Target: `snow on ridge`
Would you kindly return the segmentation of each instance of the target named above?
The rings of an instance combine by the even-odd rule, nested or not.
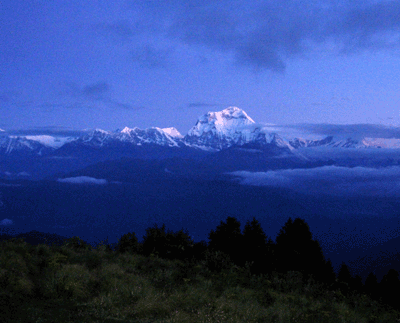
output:
[[[168,134],[170,136],[174,138],[183,138],[183,135],[174,127],[170,127],[168,128],[162,128],[161,130]]]
[[[230,107],[218,112],[209,112],[199,117],[197,122],[195,126],[188,131],[188,136],[197,136],[199,137],[206,133],[212,132],[211,133],[220,135],[229,136],[236,132],[237,132],[238,128],[249,125],[255,124],[254,120],[249,117],[243,110],[236,107]]]
[[[379,148],[398,149],[400,148],[400,139],[396,138],[367,138],[367,137],[362,140],[362,144],[367,147]]]
[[[126,134],[130,134],[130,133],[135,131],[140,130],[140,129],[136,127],[132,128],[130,128],[126,126],[126,128],[125,126],[121,132],[122,133]]]
[[[25,138],[29,140],[36,141],[45,146],[55,148],[59,148],[65,144],[75,139],[76,138],[66,137],[56,137],[45,135],[37,135],[33,136],[26,136]]]
[[[242,145],[247,143],[256,142],[262,144],[274,144],[282,148],[294,149],[290,144],[274,132],[270,132],[271,124],[266,124],[256,123],[253,119],[248,116],[246,112],[236,107],[230,107],[219,112],[209,112],[199,118],[195,126],[189,131],[184,140],[186,144],[202,146],[208,146],[218,150],[227,148],[233,145]]]
[[[93,131],[95,132],[107,134],[109,134],[109,131],[104,130],[99,128],[97,128]]]

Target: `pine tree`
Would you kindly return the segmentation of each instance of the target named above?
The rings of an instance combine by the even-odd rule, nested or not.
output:
[[[117,247],[118,252],[123,253],[127,252],[130,253],[135,254],[133,253],[138,253],[139,249],[139,243],[135,233],[134,232],[130,232],[128,233],[123,235],[118,242]]]
[[[353,278],[347,265],[343,262],[342,262],[338,275],[338,280],[340,284],[340,288],[342,292],[344,295],[348,295],[352,292],[353,282]]]
[[[365,284],[365,291],[371,298],[375,299],[379,299],[378,290],[378,283],[376,275],[374,273],[370,272],[366,279]]]
[[[387,274],[384,275],[381,282],[380,281],[379,287],[380,295],[383,301],[394,308],[399,308],[399,294],[400,282],[398,277],[399,273],[394,269],[390,269]]]
[[[288,220],[278,233],[276,240],[276,248],[278,271],[282,272],[293,271],[298,271],[302,273],[305,280],[312,276],[317,280],[324,280],[326,274],[331,275],[330,269],[326,266],[326,262],[323,255],[322,250],[318,242],[318,241],[312,239],[312,235],[308,225],[303,219],[297,218],[293,221],[290,217]]]
[[[159,228],[156,224],[154,227],[146,229],[146,234],[143,238],[143,254],[147,256],[153,254],[163,258],[174,259],[178,259],[182,260],[190,258],[193,250],[194,243],[187,230],[182,229],[174,233],[171,229],[166,231],[165,223]]]
[[[142,248],[144,256],[148,256],[152,254],[157,255],[164,258],[167,254],[167,248],[166,250],[167,242],[167,234],[165,224],[163,224],[160,229],[156,224],[152,227],[146,229],[146,233],[143,239]]]
[[[319,281],[323,282],[325,286],[332,288],[334,284],[336,279],[336,275],[331,261],[329,258],[325,263],[324,265],[324,269],[323,269],[321,274],[319,278]]]
[[[259,274],[264,273],[268,271],[267,269],[271,269],[273,260],[271,255],[268,252],[267,243],[268,243],[266,234],[264,232],[259,222],[253,217],[253,221],[247,221],[243,231],[243,248],[244,252],[243,257],[244,261],[251,264],[251,271],[255,274]]]
[[[360,295],[362,293],[364,289],[364,285],[362,281],[362,279],[360,275],[356,275],[353,280],[353,282],[352,286],[356,292],[357,291]]]
[[[199,242],[194,243],[192,250],[192,255],[195,261],[200,261],[205,259],[205,254],[208,248],[207,242],[204,240],[202,240]]]
[[[243,237],[240,228],[241,225],[239,221],[233,217],[228,217],[226,222],[221,221],[220,225],[215,230],[211,230],[208,237],[210,241],[209,242],[209,248],[212,250],[217,251],[217,250],[221,251],[229,256],[235,264],[239,265],[243,265],[243,243],[242,245]]]
[[[182,229],[176,232],[169,231],[166,236],[167,252],[167,258],[172,259],[177,259],[184,260],[189,258],[192,253],[192,249],[194,245],[194,241],[190,236],[187,230]]]

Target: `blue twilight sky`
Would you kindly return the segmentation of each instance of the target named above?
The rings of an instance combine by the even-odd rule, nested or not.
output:
[[[358,0],[276,0],[272,1],[216,0],[53,0],[3,0],[0,5],[0,128],[8,130],[48,127],[44,129],[75,129],[98,128],[113,130],[127,126],[144,128],[152,126],[165,127],[174,126],[184,134],[195,124],[198,116],[210,111],[218,111],[232,105],[242,108],[257,122],[278,124],[311,123],[352,124],[363,123],[400,126],[400,1]]]

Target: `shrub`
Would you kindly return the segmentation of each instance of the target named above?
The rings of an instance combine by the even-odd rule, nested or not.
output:
[[[68,239],[64,241],[63,246],[65,246],[75,251],[90,250],[91,248],[91,246],[86,242],[79,237],[78,236],[74,236],[74,237]]]
[[[118,242],[117,247],[117,251],[121,253],[131,253],[133,254],[138,253],[139,249],[139,243],[135,233],[129,233],[131,232],[128,233],[123,235]]]
[[[205,266],[212,272],[220,272],[223,270],[228,269],[233,266],[233,263],[229,255],[221,251],[217,250],[207,250],[205,254]]]
[[[170,230],[166,231],[165,225],[164,223],[160,229],[156,224],[154,227],[146,229],[146,234],[143,238],[142,250],[143,254],[147,256],[153,254],[163,258],[172,259],[178,259],[183,260],[191,257],[192,252],[194,243],[187,231],[182,229],[176,232]]]
[[[14,251],[0,252],[0,287],[2,291],[7,293],[12,296],[19,294],[24,295],[31,295],[33,291],[34,285],[29,277],[29,270],[26,262],[24,258],[21,254],[18,254]]]
[[[95,252],[90,252],[86,257],[86,265],[89,270],[93,270],[102,266],[103,262],[103,258],[102,257],[99,253]]]
[[[81,300],[87,298],[89,295],[88,285],[90,277],[88,270],[84,266],[76,264],[67,264],[60,268],[58,271],[50,273],[45,279],[44,286],[43,295],[49,298],[53,298],[57,299],[60,298]]]

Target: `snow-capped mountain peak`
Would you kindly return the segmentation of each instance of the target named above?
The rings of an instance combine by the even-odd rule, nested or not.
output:
[[[269,124],[256,123],[245,111],[236,107],[230,107],[221,111],[215,112],[209,112],[199,117],[194,127],[184,136],[174,127],[163,128],[153,127],[142,130],[137,127],[132,128],[126,127],[122,130],[108,131],[97,129],[89,131],[85,130],[86,134],[77,138],[57,137],[46,135],[15,136],[0,132],[0,154],[13,155],[28,153],[35,155],[44,155],[65,146],[61,151],[76,150],[80,147],[105,148],[110,148],[114,151],[128,149],[133,146],[144,146],[183,147],[213,151],[219,151],[234,146],[261,147],[268,148],[275,147],[294,152],[296,149],[300,152],[315,147],[338,148],[391,148],[400,149],[400,139],[374,138],[360,134],[349,138],[347,133],[331,136],[316,138],[310,135],[308,139],[294,136],[292,133],[289,137],[281,136],[280,127]]]
[[[136,127],[133,128],[125,127],[124,128],[121,132],[120,130],[120,133],[128,134],[132,134],[131,133],[136,131],[140,129]]]
[[[205,133],[210,133],[221,135],[228,135],[235,131],[244,126],[250,125],[256,123],[244,111],[236,107],[230,107],[219,112],[209,112],[202,116],[200,116],[195,126],[188,132],[188,136],[196,136],[200,137]]]
[[[183,138],[183,135],[174,127],[171,127],[167,128],[162,128],[163,131],[170,136],[174,138]]]
[[[253,119],[248,116],[246,112],[236,107],[230,107],[219,112],[209,112],[199,118],[195,126],[189,131],[184,140],[187,145],[210,148],[218,150],[227,148],[233,145],[242,145],[252,142],[256,142],[260,144],[272,144],[284,148],[292,149],[292,147],[276,134],[268,131],[263,125],[255,123]]]

